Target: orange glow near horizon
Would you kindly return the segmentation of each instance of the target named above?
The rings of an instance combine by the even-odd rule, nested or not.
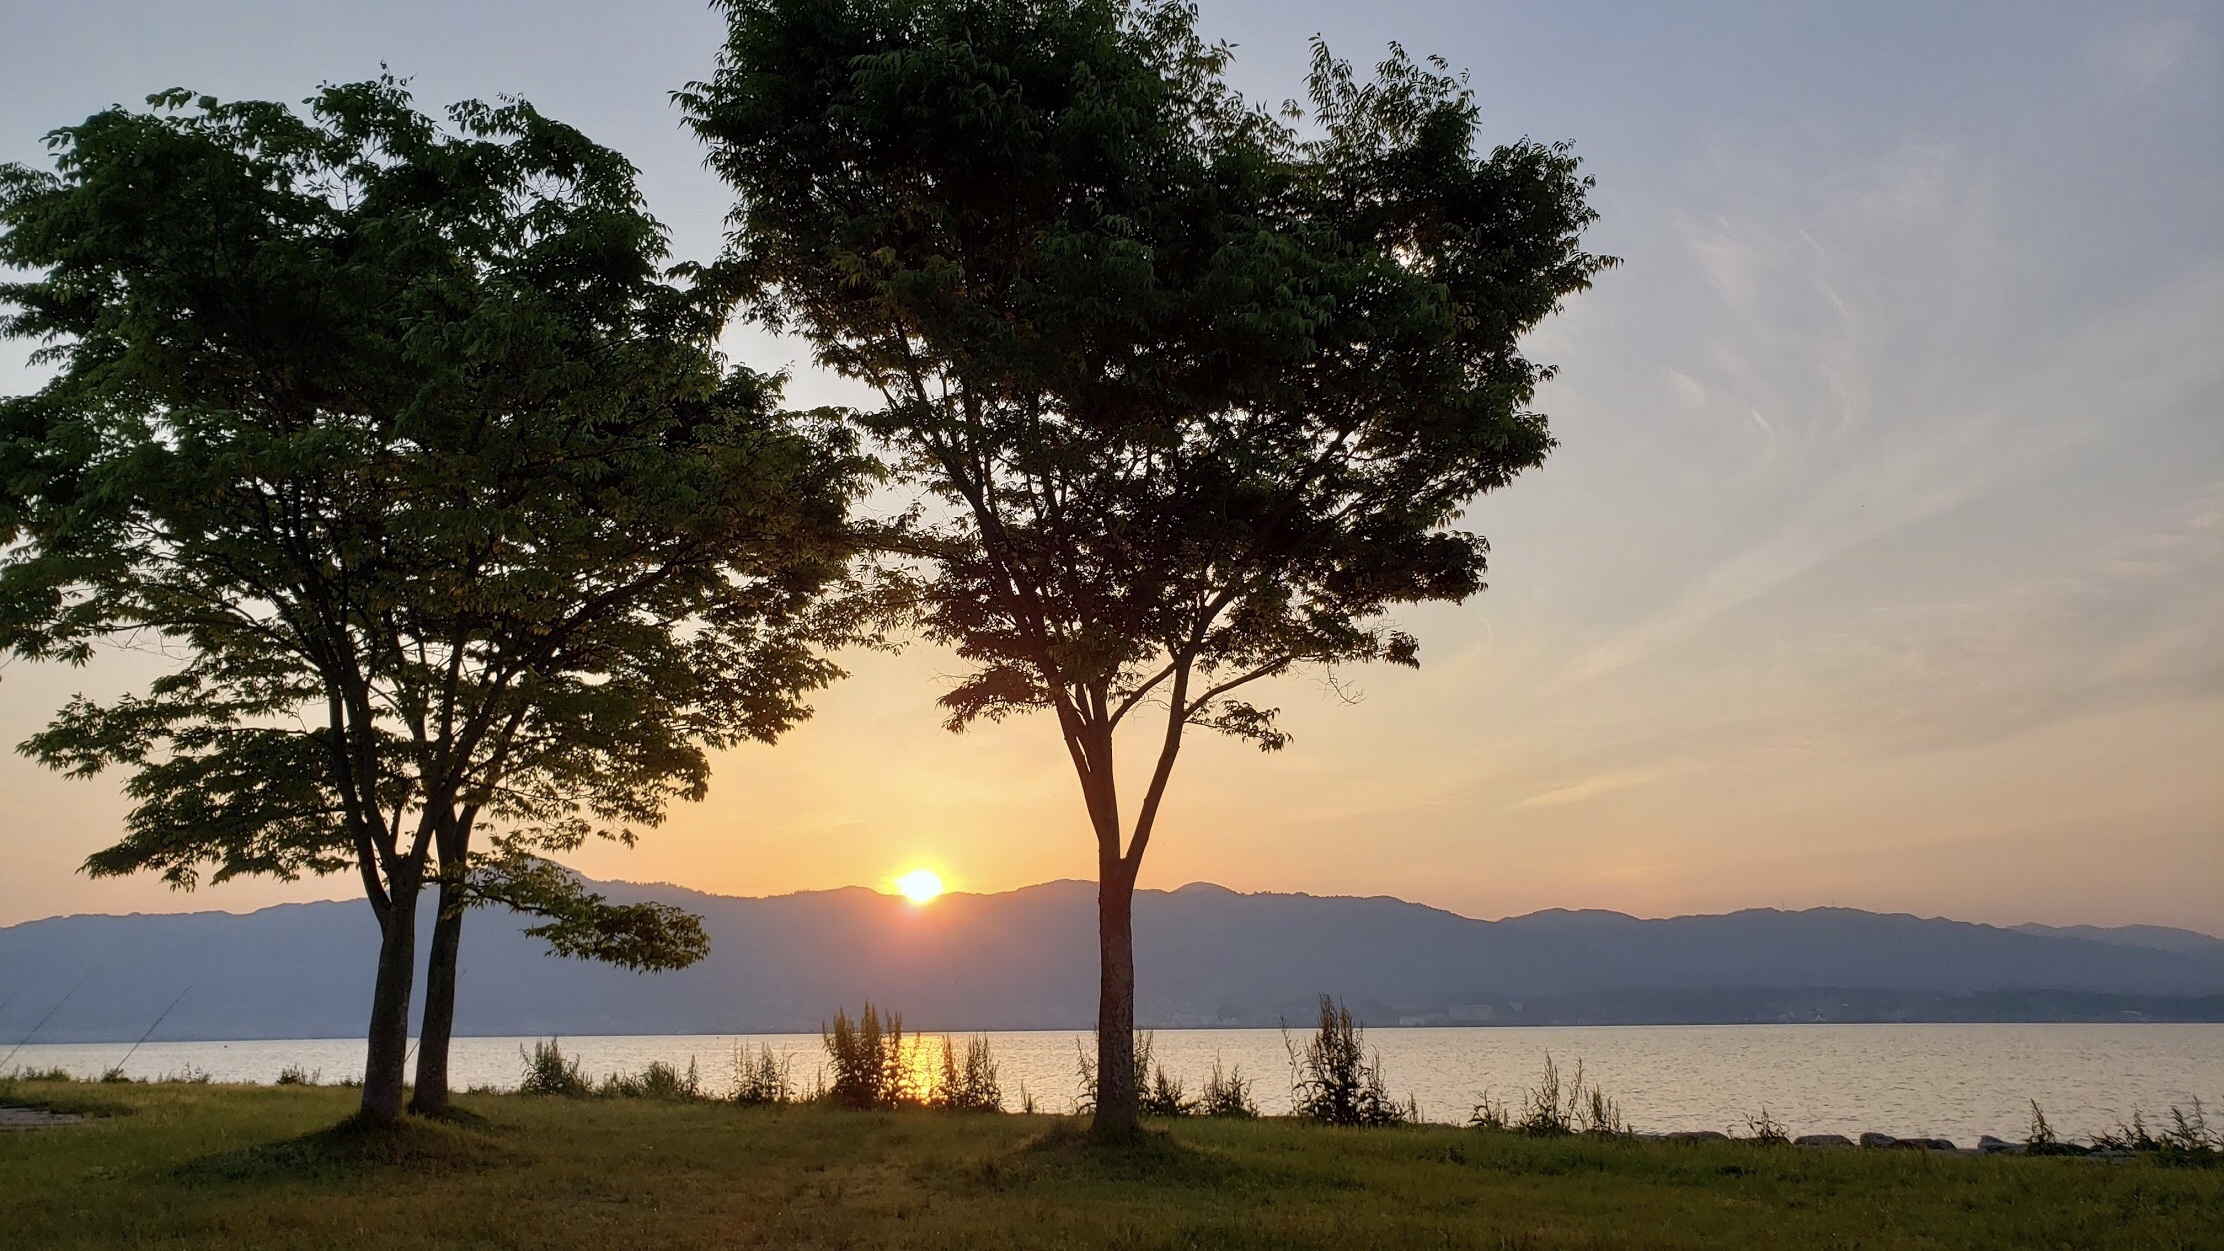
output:
[[[916,905],[926,905],[944,892],[944,885],[939,875],[927,868],[917,868],[895,879],[895,884],[900,893]]]

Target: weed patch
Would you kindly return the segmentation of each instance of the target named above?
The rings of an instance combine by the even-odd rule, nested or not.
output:
[[[1330,1125],[1378,1127],[1404,1124],[1419,1119],[1418,1106],[1410,1100],[1401,1104],[1390,1096],[1382,1072],[1379,1053],[1366,1050],[1363,1033],[1347,1008],[1324,994],[1320,996],[1318,1028],[1301,1053],[1284,1028],[1284,1040],[1290,1054],[1293,1073],[1293,1113],[1302,1118]]]
[[[563,1055],[558,1039],[551,1038],[545,1042],[535,1041],[530,1052],[520,1048],[524,1069],[519,1088],[520,1094],[579,1098],[587,1097],[592,1091],[578,1059]]]

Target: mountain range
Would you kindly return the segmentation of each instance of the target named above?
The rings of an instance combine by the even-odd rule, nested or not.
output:
[[[1372,1026],[1954,1020],[2224,1020],[2224,939],[2159,927],[2008,927],[1836,908],[1641,919],[1615,912],[1553,910],[1489,922],[1387,897],[1245,894],[1202,883],[1136,895],[1139,1023],[1149,1027],[1264,1026],[1310,1018],[1317,994],[1336,994]],[[1063,880],[998,894],[948,894],[924,906],[859,888],[755,898],[716,896],[666,885],[598,884],[612,899],[670,901],[702,916],[712,944],[709,958],[685,971],[651,976],[553,958],[506,913],[474,913],[466,928],[457,1028],[466,1035],[803,1032],[870,999],[928,1030],[1086,1028],[1093,1019],[1096,987],[1093,884]],[[62,916],[0,928],[0,1042],[132,1041],[176,1000],[155,1036],[166,1040],[355,1036],[364,1028],[376,930],[362,902],[281,905],[242,915],[213,913]]]

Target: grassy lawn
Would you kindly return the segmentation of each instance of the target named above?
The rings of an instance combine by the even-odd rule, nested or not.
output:
[[[313,1088],[19,1083],[4,1100],[105,1114],[88,1124],[0,1134],[0,1246],[497,1247],[627,1249],[638,1247],[1415,1247],[2029,1247],[2224,1248],[2224,1169],[2075,1160],[1947,1157],[1909,1152],[1519,1138],[1443,1127],[1347,1132],[1285,1122],[1171,1122],[1143,1148],[1109,1157],[1083,1148],[1068,1118],[748,1109],[725,1104],[471,1096],[460,1102],[481,1121],[467,1126],[417,1124],[391,1138],[326,1132],[353,1108],[354,1091]]]

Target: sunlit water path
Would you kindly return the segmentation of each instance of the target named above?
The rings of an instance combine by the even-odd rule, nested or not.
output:
[[[1641,1130],[1744,1129],[1744,1117],[1763,1108],[1793,1131],[1948,1136],[1968,1146],[1981,1133],[2020,1139],[2034,1098],[2059,1131],[2080,1135],[2199,1098],[2213,1111],[2224,1107],[2224,1024],[1919,1024],[1863,1025],[1384,1029],[1369,1032],[1394,1094],[1416,1096],[1425,1119],[1463,1122],[1483,1092],[1515,1101],[1537,1080],[1548,1051],[1566,1071],[1578,1060]],[[811,1086],[825,1054],[816,1035],[585,1036],[561,1040],[590,1076],[636,1071],[655,1060],[698,1067],[707,1089],[722,1092],[730,1085],[734,1049],[764,1043],[788,1057],[799,1086]],[[132,1056],[125,1071],[136,1078],[202,1070],[218,1081],[271,1082],[289,1064],[337,1081],[360,1073],[362,1042],[350,1039],[147,1043]],[[1264,1111],[1286,1111],[1291,1069],[1282,1034],[1268,1030],[1166,1030],[1155,1034],[1156,1057],[1194,1093],[1217,1059],[1249,1076]],[[991,1034],[1008,1106],[1017,1108],[1023,1086],[1045,1112],[1069,1110],[1078,1090],[1076,1032],[1001,1032]],[[512,1087],[519,1079],[521,1038],[464,1038],[455,1041],[451,1069],[458,1086]],[[124,1057],[128,1044],[35,1044],[22,1048],[10,1067],[63,1069],[94,1076]]]

